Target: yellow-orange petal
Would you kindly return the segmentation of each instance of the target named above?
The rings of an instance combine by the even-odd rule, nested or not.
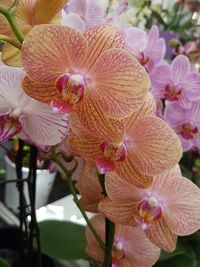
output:
[[[134,211],[137,210],[137,204],[139,203],[129,202],[130,203],[124,202],[116,202],[112,201],[107,198],[99,203],[99,209],[100,213],[101,213],[110,220],[115,223],[120,224],[128,225],[133,226],[137,226],[137,222],[135,220],[134,215]]]
[[[138,166],[131,160],[131,156],[128,152],[128,149],[127,152],[127,156],[124,162],[117,162],[115,163],[116,171],[121,178],[134,185],[141,188],[146,188],[150,186],[152,184],[153,178],[152,176],[145,175],[141,173],[138,169]]]
[[[78,155],[84,156],[86,160],[90,160],[94,161],[98,158],[102,156],[102,152],[100,149],[100,145],[102,141],[97,139],[98,138],[93,137],[86,139],[82,139],[77,136],[74,134],[73,134],[68,137],[67,142],[70,149],[72,151]]]
[[[108,116],[114,118],[122,118],[126,117],[131,114],[135,111],[141,106],[148,91],[150,86],[149,78],[145,70],[136,59],[135,59],[125,51],[120,49],[110,49],[102,54],[91,69],[90,74],[91,77],[94,82],[94,88],[89,88],[90,92],[97,102],[102,111]]]
[[[27,77],[25,77],[22,83],[22,86],[25,92],[31,97],[39,101],[44,103],[48,103],[48,104],[54,99],[60,98],[60,93],[56,89],[54,84],[53,83],[47,84],[37,83],[31,80]]]
[[[22,48],[22,63],[25,70],[30,78],[35,81],[40,82],[46,83],[54,81],[62,74],[67,72],[71,67],[78,67],[84,61],[87,51],[87,42],[83,35],[77,31],[71,28],[59,25],[40,25],[34,27],[27,35],[23,43]]]
[[[156,113],[156,103],[154,98],[151,92],[148,92],[144,99],[144,101],[141,107],[129,117],[125,118],[124,121],[125,127],[127,132],[134,127],[134,124],[138,118],[143,116],[150,115],[155,115]]]
[[[126,139],[127,144],[126,147],[130,155],[130,160],[138,169],[142,174],[151,175],[157,175],[166,170],[174,167],[179,161],[182,154],[182,147],[179,139],[173,130],[161,119],[155,116],[145,116],[138,119],[135,123],[133,128],[128,131]]]
[[[162,218],[158,220],[153,222],[151,226],[146,230],[145,231],[146,236],[150,239],[151,242],[165,251],[170,252],[171,252],[176,249],[177,235],[174,234],[167,225],[164,219],[165,218]]]
[[[123,40],[118,37],[120,36],[121,38],[121,36],[115,27],[110,24],[106,24],[98,26],[97,26],[88,30],[84,33],[85,38],[87,39],[88,46],[88,50],[87,57],[85,63],[84,63],[88,70],[92,67],[101,54],[105,51],[111,48],[120,47],[119,45],[120,45],[122,41]]]
[[[20,67],[22,65],[21,60],[21,51],[15,47],[7,43],[4,47],[2,51],[2,60],[4,64],[15,67]]]
[[[93,98],[87,90],[84,95],[84,99],[77,105],[76,109],[76,113],[81,122],[86,129],[98,137],[102,138],[113,139],[117,139],[116,141],[121,139],[123,135],[124,131],[124,125],[123,121],[119,121],[108,118],[101,110],[98,105],[98,103],[94,97]]]
[[[68,0],[50,0],[52,1],[46,0],[36,0],[35,7],[35,19],[37,24],[41,24],[50,23],[54,18],[62,9],[66,4],[67,4]]]
[[[128,202],[134,201],[139,203],[141,199],[142,190],[134,185],[129,183],[119,176],[117,173],[113,172],[114,173],[108,173],[106,174],[105,185],[108,196],[112,201],[119,202],[119,201]]]

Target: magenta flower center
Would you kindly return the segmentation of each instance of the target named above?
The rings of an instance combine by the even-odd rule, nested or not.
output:
[[[114,161],[124,161],[126,157],[126,149],[124,144],[115,144],[107,142],[105,142],[100,145],[100,148],[103,153],[105,158]]]
[[[144,199],[139,203],[138,207],[139,215],[136,219],[142,227],[142,228],[146,229],[152,222],[161,218],[162,214],[162,209],[161,205],[157,199],[157,198],[156,198],[152,196],[149,197]]]
[[[123,242],[118,240],[119,241],[115,240],[114,243],[112,251],[112,267],[120,267],[121,265],[122,260],[125,258],[125,250]]]
[[[149,57],[148,56],[144,56],[146,55],[142,52],[140,55],[139,61],[141,65],[145,66],[149,61]]]
[[[173,101],[179,100],[181,96],[181,89],[176,87],[177,86],[170,86],[169,84],[165,87],[164,92],[164,96],[166,100]]]
[[[78,103],[83,99],[84,95],[84,91],[86,87],[86,78],[83,74],[79,73],[70,73],[70,72],[60,76],[56,81],[56,87],[61,94],[63,100],[67,103],[72,107],[74,107],[74,105]]]
[[[192,139],[196,136],[198,132],[198,128],[189,123],[185,123],[183,124],[178,126],[177,129],[177,133],[181,135],[184,139],[188,140]]]
[[[5,142],[6,141],[7,141],[22,130],[22,126],[18,118],[17,117],[13,117],[8,114],[9,115],[4,115],[0,116],[0,140]]]

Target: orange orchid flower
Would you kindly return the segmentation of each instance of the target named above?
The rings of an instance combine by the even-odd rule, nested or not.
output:
[[[113,120],[109,123],[108,121],[107,132],[106,134],[106,128],[102,137],[97,132],[92,133],[85,128],[80,126],[77,121],[71,124],[72,130],[75,132],[69,137],[68,142],[69,147],[77,154],[81,155],[87,159],[95,161],[98,168],[101,173],[111,172],[115,170],[124,179],[140,187],[148,187],[152,182],[152,175],[159,175],[162,171],[175,166],[181,157],[181,144],[179,139],[170,127],[162,120],[155,116],[155,102],[149,92],[142,107],[130,117],[116,122],[119,124],[114,126]],[[110,127],[111,123],[113,126],[113,130],[111,135]]]
[[[146,237],[143,231],[138,227],[125,226],[120,225],[116,225],[114,241],[112,253],[112,267],[151,267],[158,260],[160,253],[160,249],[150,242]],[[88,243],[86,249],[87,254],[91,256],[94,259],[102,263],[104,259],[104,254],[88,227],[86,229],[86,237]],[[105,218],[101,215],[95,215],[91,220],[92,223],[100,237],[105,241]]]
[[[134,186],[120,178],[117,174],[108,174],[106,178],[106,189],[109,199],[100,202],[99,209],[104,215],[114,222],[129,225],[133,225],[137,224],[141,226],[149,240],[159,247],[169,252],[174,250],[176,246],[177,235],[183,236],[185,235],[189,235],[200,229],[200,189],[188,179],[182,176],[178,165],[174,168],[164,172],[160,176],[155,176],[152,185],[147,189],[141,189]]]
[[[67,4],[68,0],[29,0],[31,1],[24,0],[20,0],[17,8],[16,15],[16,21],[22,33],[25,35],[36,25],[45,24],[56,24],[61,20],[61,16],[60,12],[65,5]],[[6,44],[3,50],[2,55],[2,59],[5,64],[13,66],[21,66],[21,59],[20,52],[21,51],[9,44]],[[0,33],[8,36],[14,38],[11,28],[9,24],[4,16],[0,14]],[[14,0],[0,0],[0,6],[4,7],[4,8],[8,9],[13,6]]]
[[[127,52],[123,50],[124,42],[122,34],[115,28],[111,25],[101,25],[90,29],[83,34],[71,28],[58,25],[42,25],[34,27],[26,37],[22,47],[22,61],[28,77],[23,81],[23,87],[26,93],[32,97],[42,102],[50,104],[55,112],[66,113],[71,113],[75,111],[79,118],[86,128],[98,132],[100,120],[106,121],[105,116],[116,118],[123,118],[131,114],[139,108],[142,104],[150,86],[149,78],[143,67]]]

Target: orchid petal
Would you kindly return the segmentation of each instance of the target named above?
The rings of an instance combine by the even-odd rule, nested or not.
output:
[[[126,52],[120,49],[111,49],[103,53],[93,67],[90,72],[95,82],[95,88],[89,89],[91,93],[96,100],[102,111],[108,116],[114,118],[122,118],[127,116],[138,109],[141,106],[145,96],[150,86],[149,80],[147,74],[145,70],[138,62],[138,61],[131,56]]]
[[[21,60],[21,53],[19,49],[7,43],[4,47],[2,51],[2,57],[1,55],[2,60],[4,63],[5,64],[11,66],[18,67],[22,65]]]
[[[37,83],[31,80],[27,77],[25,77],[22,83],[22,86],[27,95],[41,102],[50,104],[52,100],[57,99],[61,99],[61,97],[60,93],[56,88],[54,83],[42,84],[44,83]]]
[[[113,202],[108,199],[105,199],[99,203],[99,211],[106,217],[113,222],[117,223],[118,224],[123,224],[132,226],[136,226],[137,224],[134,217],[134,210],[137,210],[137,204],[135,203],[129,202],[131,203]]]
[[[173,80],[177,82],[181,82],[189,72],[190,70],[190,64],[189,60],[186,56],[182,55],[179,55],[173,60],[172,65],[172,76]]]
[[[184,92],[185,96],[190,100],[193,101],[200,99],[199,93],[200,83],[200,74],[196,72],[191,72],[186,76],[184,81],[180,82],[180,86],[185,89]]]
[[[127,151],[129,151],[130,155],[131,162],[137,166],[139,170],[142,174],[155,175],[159,174],[163,171],[170,168],[174,167],[179,160],[182,154],[181,143],[179,139],[172,129],[161,119],[157,117],[153,116],[145,116],[136,120],[134,127],[127,134]]]
[[[150,79],[152,83],[152,86],[155,92],[157,91],[161,94],[162,92],[169,83],[171,76],[171,69],[169,65],[167,64],[164,64],[157,66],[153,72],[151,74]],[[161,95],[161,98],[163,98],[163,95]]]
[[[111,25],[107,24],[105,25],[101,25],[90,29],[85,32],[84,35],[87,40],[88,44],[88,52],[87,57],[85,62],[85,66],[87,66],[88,70],[91,68],[102,53],[109,49],[119,47],[120,43],[118,42],[119,38],[118,35],[116,40],[116,37],[117,33],[119,34],[115,28]]]
[[[167,225],[164,219],[165,218],[162,218],[158,220],[153,222],[145,232],[146,235],[152,243],[164,250],[164,251],[171,252],[176,249],[177,235],[174,234]]]
[[[85,27],[85,22],[82,20],[78,14],[72,13],[71,13],[67,15],[64,11],[62,17],[62,25],[68,26],[73,28],[77,29],[82,32],[85,31],[86,25]]]
[[[174,175],[172,179],[167,180],[165,187],[165,193],[167,194],[166,205],[164,212],[164,215],[166,222],[171,230],[178,235],[188,235],[193,233],[200,228],[200,189],[196,185],[186,178],[179,176]]]
[[[77,68],[81,64],[82,64],[87,52],[87,43],[83,35],[74,29],[59,25],[40,25],[34,27],[28,34],[25,39],[23,43],[22,50],[22,62],[28,76],[35,81],[43,83],[50,83],[55,80],[62,74],[67,72],[74,64]]]

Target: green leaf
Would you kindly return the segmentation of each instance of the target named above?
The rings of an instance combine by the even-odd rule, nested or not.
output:
[[[4,259],[0,258],[0,267],[10,267],[10,266]]]
[[[175,251],[171,252],[172,253],[168,253],[164,251],[162,251],[160,256],[159,261],[164,261],[172,258],[176,256],[184,254],[186,252],[185,249],[185,248],[181,242],[178,242],[176,247]]]
[[[41,241],[42,252],[53,258],[63,260],[72,260],[84,258],[88,257],[85,251],[86,243],[85,231],[85,227],[81,225],[70,222],[66,222],[60,221],[50,220],[48,221],[44,221],[39,224],[40,231]]]
[[[157,262],[154,266],[155,267],[171,267],[169,266],[176,267],[197,267],[197,261],[196,256],[193,250],[189,244],[184,244],[185,252],[184,254],[178,255],[172,258],[168,259],[164,261]]]

